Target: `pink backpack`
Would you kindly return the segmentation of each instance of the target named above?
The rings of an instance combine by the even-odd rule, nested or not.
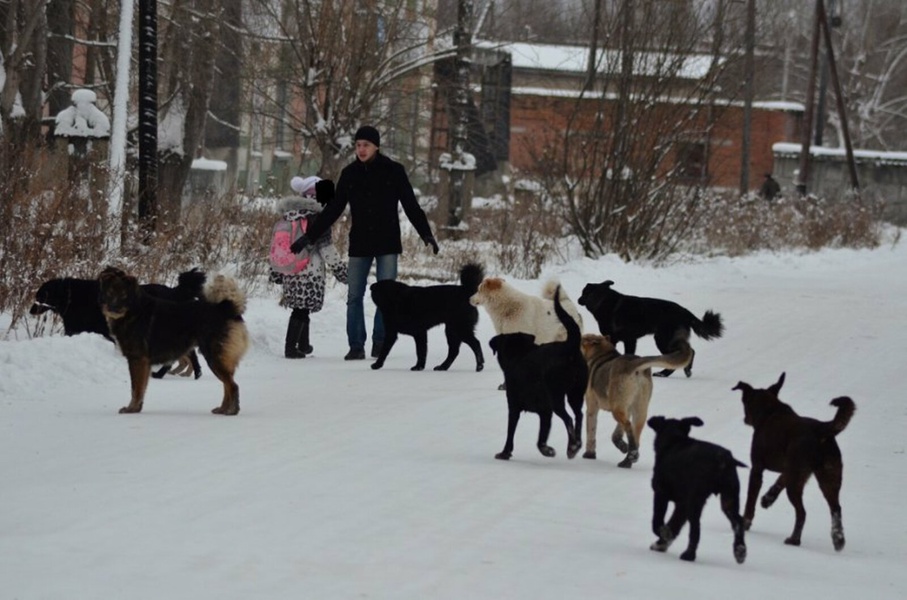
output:
[[[309,261],[308,251],[304,250],[297,255],[290,250],[290,245],[305,233],[307,226],[307,220],[303,218],[290,221],[282,219],[276,222],[272,231],[269,259],[271,269],[285,275],[297,274],[305,268]]]

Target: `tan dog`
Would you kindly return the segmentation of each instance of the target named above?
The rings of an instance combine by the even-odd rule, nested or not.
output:
[[[692,358],[693,352],[684,334],[674,340],[671,346],[677,349],[666,355],[647,357],[625,356],[620,354],[607,336],[595,334],[584,334],[581,347],[589,369],[589,380],[585,396],[586,408],[586,448],[583,458],[596,459],[596,440],[597,418],[599,410],[610,411],[617,423],[611,438],[615,446],[627,455],[617,466],[628,468],[639,459],[639,440],[645,424],[653,387],[651,369],[655,367],[677,369],[685,367]]]

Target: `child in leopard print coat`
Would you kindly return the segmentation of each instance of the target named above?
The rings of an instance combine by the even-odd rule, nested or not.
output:
[[[303,270],[293,275],[284,275],[271,270],[269,281],[282,284],[283,290],[282,305],[292,309],[286,334],[284,354],[286,358],[303,358],[314,351],[309,341],[310,313],[318,312],[323,306],[326,281],[326,269],[329,268],[341,283],[347,284],[347,266],[334,246],[329,228],[309,249],[309,262]],[[321,180],[318,176],[298,177],[291,179],[291,188],[299,195],[286,197],[280,201],[279,210],[283,218],[291,221],[306,218],[310,222],[332,198],[334,188],[332,180]]]

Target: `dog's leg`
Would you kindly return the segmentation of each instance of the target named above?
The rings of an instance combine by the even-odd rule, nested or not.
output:
[[[664,355],[668,354],[672,351],[671,343],[674,338],[675,330],[665,331],[660,330],[655,333],[654,338],[656,346],[661,354]],[[668,377],[673,374],[674,370],[665,368],[660,371],[651,374],[656,377]]]
[[[681,554],[680,559],[687,561],[695,561],[701,533],[700,528],[701,513],[705,503],[705,498],[700,502],[694,500],[688,517],[689,523],[689,536],[688,545],[685,551]]]
[[[625,355],[636,355],[637,338],[623,340],[624,352]],[[614,342],[616,346],[616,339]]]
[[[637,436],[635,435],[632,426],[626,431],[628,440],[628,449],[626,457],[617,465],[622,468],[629,468],[633,466],[631,465],[639,460],[639,445]]]
[[[744,534],[745,528],[743,519],[739,513],[739,483],[736,485],[732,484],[721,493],[721,509],[731,523],[733,534],[734,532],[733,551],[735,559],[738,564],[742,564],[745,560],[747,551],[744,539]],[[732,481],[738,481],[734,472]]]
[[[695,356],[695,350],[691,348],[691,355],[690,360],[686,367],[684,368],[684,372],[687,378],[691,377],[692,373],[692,369]]]
[[[567,455],[568,459],[573,459],[581,446],[581,441],[577,440],[576,438],[573,420],[567,412],[565,406],[559,406],[554,409],[554,413],[562,420],[565,426],[568,438]]]
[[[801,542],[801,538],[803,527],[805,523],[806,513],[803,501],[803,492],[809,473],[798,473],[789,479],[786,490],[788,498],[795,510],[795,521],[794,528],[791,535],[783,542],[788,545],[799,546]]]
[[[760,503],[764,509],[771,507],[785,487],[786,486],[784,473],[782,473],[775,482],[762,497]]]
[[[548,457],[553,457],[557,455],[555,449],[548,445],[547,442],[550,432],[551,424],[552,411],[548,410],[546,411],[542,410],[539,414],[540,423],[537,447],[542,455]]]
[[[826,464],[816,472],[817,481],[830,509],[832,522],[831,535],[835,551],[841,551],[844,547],[845,543],[839,494],[842,482],[842,467],[840,463],[831,465]]]
[[[238,414],[240,410],[239,401],[239,388],[234,379],[235,364],[225,364],[222,358],[218,355],[203,351],[203,353],[212,372],[223,384],[224,393],[221,405],[211,410],[212,414],[220,414],[230,416],[234,416]]]
[[[582,446],[583,409],[584,399],[583,386],[580,386],[576,389],[568,391],[568,403],[573,411],[574,427],[574,445],[573,454],[568,457],[573,458]]]
[[[757,498],[762,485],[763,467],[754,462],[751,468],[749,477],[748,486],[747,497],[745,505],[743,517],[746,530],[750,529],[754,517],[756,502]]]
[[[508,415],[508,419],[507,436],[503,450],[499,453],[495,455],[495,459],[508,460],[511,458],[514,444],[513,442],[516,428],[520,417],[520,410],[513,406],[509,406]]]
[[[413,335],[415,343],[417,358],[416,364],[409,370],[416,371],[422,371],[425,367],[427,356],[427,331],[421,331]]]
[[[586,401],[586,442],[585,446],[586,450],[583,454],[583,458],[588,459],[596,459],[596,439],[597,425],[599,409],[597,400],[587,394]]]
[[[129,368],[131,383],[131,391],[132,395],[130,403],[126,406],[119,409],[119,414],[134,413],[140,413],[143,407],[143,400],[147,386],[151,370],[151,365],[147,357],[132,359],[127,359]]]
[[[390,351],[398,339],[398,333],[396,329],[389,326],[385,323],[386,327],[385,338],[378,356],[375,362],[371,365],[371,369],[376,370],[382,368]]]
[[[615,427],[612,433],[611,440],[614,445],[620,452],[625,453],[628,451],[628,446],[624,439],[624,429],[620,422],[618,422]]]
[[[674,538],[666,539],[662,535],[665,529],[664,518],[667,511],[669,501],[667,495],[662,492],[654,491],[652,530],[658,539],[649,548],[654,551],[665,552],[669,547]]]
[[[476,372],[481,372],[484,367],[484,357],[480,342],[476,339],[474,335],[465,338],[464,341],[474,353],[476,361]]]
[[[151,374],[151,377],[157,379],[162,379],[171,369],[171,364],[166,364],[156,371]]]
[[[188,356],[192,366],[194,377],[194,379],[199,379],[202,374],[200,363],[197,354],[195,350],[191,350],[188,354]]]
[[[434,367],[434,371],[444,371],[448,370],[458,356],[461,344],[461,340],[457,334],[452,331],[450,327],[445,327],[445,335],[448,347],[448,354],[444,361],[438,365]]]

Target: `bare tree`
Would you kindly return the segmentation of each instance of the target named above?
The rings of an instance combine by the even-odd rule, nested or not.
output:
[[[259,63],[250,79],[262,113],[276,120],[282,129],[278,135],[289,133],[301,142],[303,153],[317,156],[322,174],[335,175],[352,144],[352,134],[360,124],[367,122],[382,128],[389,143],[403,131],[418,136],[417,127],[406,124],[405,119],[390,119],[390,115],[419,115],[422,96],[431,83],[410,77],[440,55],[451,51],[431,52],[433,25],[429,15],[415,12],[407,1],[345,0],[324,3],[319,0],[291,0],[281,3],[264,0],[254,0],[256,11],[276,25],[277,31],[271,34],[263,25],[257,30],[264,31],[255,42]]]
[[[659,2],[623,0],[602,5],[601,46],[595,50],[594,88],[587,87],[576,100],[563,100],[564,123],[552,123],[545,140],[536,140],[533,150],[543,189],[564,217],[570,232],[576,235],[589,257],[615,251],[626,260],[640,258],[659,259],[671,253],[700,216],[696,197],[709,182],[705,168],[711,130],[721,107],[714,102],[721,63],[695,51],[703,39],[716,39],[716,22],[693,10],[667,10]]]

